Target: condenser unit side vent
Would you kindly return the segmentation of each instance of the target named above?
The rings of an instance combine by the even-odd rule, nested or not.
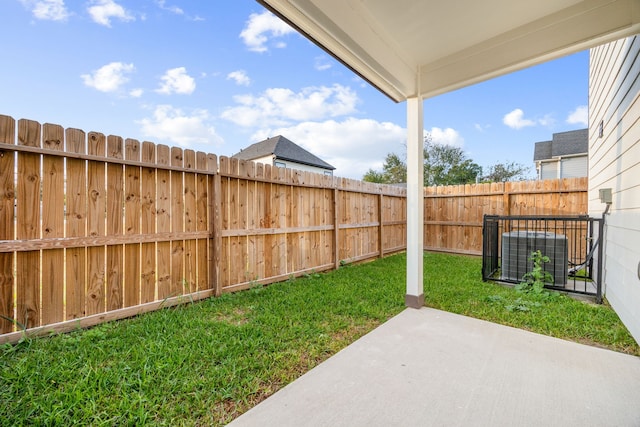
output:
[[[501,275],[503,280],[515,282],[520,282],[525,274],[533,270],[533,262],[529,260],[532,252],[540,250],[543,255],[549,257],[550,261],[543,264],[544,270],[550,273],[554,280],[553,286],[564,286],[567,282],[568,265],[567,260],[567,239],[565,235],[548,232],[532,231],[512,231],[502,233],[501,268]]]

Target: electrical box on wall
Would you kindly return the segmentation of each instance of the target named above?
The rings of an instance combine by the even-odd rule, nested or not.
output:
[[[601,203],[611,204],[612,202],[612,189],[610,188],[606,188],[602,189],[599,189],[599,196]]]

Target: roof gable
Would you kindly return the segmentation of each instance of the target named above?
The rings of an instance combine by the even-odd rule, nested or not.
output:
[[[325,169],[330,170],[336,170],[334,167],[308,151],[284,137],[279,135],[253,144],[232,157],[244,160],[252,160],[270,155],[274,155],[278,159],[284,160]]]
[[[583,129],[553,134],[553,139],[552,156],[555,157],[576,154],[588,153],[588,129]]]
[[[588,128],[576,130],[558,133],[554,133],[552,141],[543,141],[535,143],[534,152],[534,161],[538,161],[551,159],[559,157],[580,154],[588,154]]]

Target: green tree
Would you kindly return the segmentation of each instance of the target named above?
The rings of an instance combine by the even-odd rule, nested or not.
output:
[[[434,144],[429,138],[425,138],[424,151],[424,186],[443,185],[451,185],[471,183],[475,182],[477,177],[482,176],[482,168],[477,164],[467,157],[463,150],[459,147],[455,147],[450,145]]]
[[[427,135],[424,142],[424,186],[462,184],[475,182],[477,177],[482,176],[482,168],[466,156],[461,148],[448,145],[431,143],[431,137]],[[406,162],[398,155],[394,153],[388,153],[385,159],[382,171],[369,170],[363,177],[363,181],[389,184],[398,183],[405,183],[407,179],[407,169]]]
[[[362,181],[391,184],[400,183],[405,183],[407,178],[406,173],[407,168],[405,163],[396,153],[388,153],[383,164],[383,169],[381,172],[370,169],[364,176]]]
[[[369,169],[364,175],[362,179],[362,180],[366,182],[379,183],[386,183],[385,180],[384,174],[382,172],[376,171],[372,169]]]
[[[483,182],[495,182],[518,181],[529,179],[530,168],[522,164],[514,162],[508,162],[506,163],[497,163],[488,167],[488,173],[483,178]]]

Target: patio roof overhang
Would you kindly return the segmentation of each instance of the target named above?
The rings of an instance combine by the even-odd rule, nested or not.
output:
[[[427,98],[533,65],[640,32],[640,0],[447,0],[257,0],[396,102],[417,96]]]
[[[423,99],[440,94],[621,38],[640,33],[640,0],[326,0],[257,0],[397,103],[407,100],[407,292],[405,298],[407,306],[419,308],[424,304],[423,283],[423,242],[424,238],[423,185]]]

